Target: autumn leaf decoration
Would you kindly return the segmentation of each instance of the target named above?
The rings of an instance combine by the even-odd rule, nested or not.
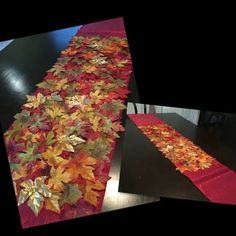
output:
[[[43,81],[37,84],[37,90],[26,97],[27,101],[22,107],[22,111],[14,116],[15,120],[9,129],[4,135],[16,194],[19,206],[26,204],[33,212],[35,216],[40,217],[42,208],[54,212],[62,218],[62,209],[79,207],[81,202],[85,202],[90,208],[89,212],[99,212],[108,176],[102,167],[111,165],[111,154],[114,147],[115,139],[119,137],[119,132],[124,130],[120,122],[122,112],[125,108],[124,101],[128,93],[128,84],[131,72],[131,61],[126,38],[91,36],[86,37],[75,36],[53,66],[48,71]],[[202,162],[202,166],[207,165]]]

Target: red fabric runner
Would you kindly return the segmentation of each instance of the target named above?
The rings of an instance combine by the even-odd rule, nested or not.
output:
[[[218,203],[231,204],[236,204],[236,173],[216,160],[214,159],[209,168],[202,169],[195,171],[197,172],[187,170],[182,173],[189,178],[193,183],[210,201]],[[177,133],[175,130],[155,116],[148,114],[130,114],[129,117],[137,126],[143,132],[141,127],[150,126],[154,126],[163,125],[167,127],[171,131]],[[148,138],[152,140],[153,136],[147,135]],[[179,136],[183,138],[182,134],[178,134]]]
[[[124,130],[120,123],[122,111],[125,107],[124,102],[128,92],[128,85],[132,66],[122,17],[112,20],[86,25],[81,28],[68,46],[62,53],[55,65],[49,71],[36,90],[28,97],[27,103],[22,106],[22,112],[17,114],[13,123],[4,135],[18,202],[22,226],[26,228],[97,213],[101,211],[107,181],[112,158],[116,144],[117,132]]]

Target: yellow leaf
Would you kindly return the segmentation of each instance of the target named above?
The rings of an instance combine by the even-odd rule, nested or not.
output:
[[[96,207],[98,202],[98,199],[100,195],[99,194],[96,190],[104,190],[105,188],[105,187],[102,183],[98,181],[94,182],[91,182],[87,181],[87,183],[85,187],[84,200],[88,202],[94,206]]]
[[[38,92],[37,96],[32,96],[26,95],[27,99],[27,103],[23,105],[26,107],[29,108],[36,108],[40,105],[42,104],[46,101],[46,97],[43,94],[39,93]]]
[[[81,67],[82,72],[91,73],[95,73],[93,72],[97,71],[97,67],[93,65],[88,64],[87,66],[86,64]]]
[[[52,166],[58,165],[60,163],[64,160],[60,155],[62,154],[62,148],[61,150],[60,146],[56,146],[56,147],[49,146],[47,150],[45,150],[47,151],[41,154],[44,159],[46,159],[48,164]]]
[[[52,119],[56,119],[54,118],[62,116],[65,114],[65,109],[55,104],[53,104],[53,105],[47,108],[46,107],[46,112]]]
[[[66,89],[70,86],[67,84],[69,82],[65,79],[61,79],[58,81],[56,81],[55,86],[55,90],[58,91],[63,90],[61,89]]]
[[[78,146],[77,145],[85,142],[86,141],[81,138],[80,138],[75,135],[69,135],[71,136],[66,135],[62,134],[64,135],[58,135],[57,138],[61,149],[65,151],[72,152],[74,152],[74,146]]]
[[[64,189],[64,183],[67,183],[71,181],[72,180],[71,175],[68,171],[67,172],[63,166],[59,166],[56,170],[53,166],[51,169],[50,173],[51,177],[48,182],[48,186],[54,190],[60,192],[62,192]]]
[[[54,194],[51,194],[53,195],[49,198],[45,198],[45,208],[54,212],[59,213],[60,213],[60,209],[59,202],[57,202],[61,199],[60,198],[58,195]]]

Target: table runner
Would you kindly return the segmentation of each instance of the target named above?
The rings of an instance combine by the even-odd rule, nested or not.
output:
[[[47,73],[42,82],[38,84],[36,91],[27,96],[27,101],[22,107],[22,111],[14,116],[15,120],[11,126],[4,135],[15,191],[17,198],[22,227],[25,228],[78,217],[98,213],[101,209],[113,153],[115,148],[115,140],[119,137],[118,132],[123,131],[121,120],[122,110],[126,108],[124,102],[128,92],[128,85],[132,68],[130,55],[122,18],[115,19],[83,26],[73,38],[66,49],[62,51],[57,61]]]
[[[216,159],[209,155],[196,145],[191,142],[190,140],[183,136],[171,127],[155,116],[151,114],[130,114],[129,117],[137,126],[157,148],[167,158],[176,166],[176,169],[189,178],[196,187],[212,202],[230,204],[236,204],[236,173],[216,160]]]

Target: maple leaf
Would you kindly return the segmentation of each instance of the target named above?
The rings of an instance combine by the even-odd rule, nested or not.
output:
[[[54,104],[46,108],[46,112],[52,119],[56,119],[54,118],[62,116],[65,114],[65,109],[63,107],[56,105],[58,104]]]
[[[51,92],[55,90],[54,86],[55,84],[54,80],[51,79],[51,80],[44,81],[40,83],[36,84],[37,87],[50,90]]]
[[[44,199],[45,197],[49,197],[53,194],[51,192],[45,184],[44,181],[45,181],[47,177],[45,176],[40,176],[42,177],[37,177],[33,182],[31,179],[27,180],[20,184],[21,187],[23,187],[23,189],[21,189],[18,199],[18,206],[19,206],[25,202],[27,201],[28,205],[32,210],[35,214],[37,217],[39,213],[43,206]]]
[[[6,142],[10,141],[8,140],[13,140],[17,141],[19,139],[22,132],[23,127],[24,129],[24,124],[20,122],[17,120],[13,122],[11,129],[10,129],[4,133],[4,137]]]
[[[119,113],[121,110],[126,109],[126,107],[123,103],[123,102],[119,100],[115,100],[113,99],[110,103],[106,103],[101,106],[102,109],[107,110],[112,110],[113,114],[115,114],[115,115]]]
[[[46,72],[52,72],[53,74],[54,75],[60,77],[58,78],[63,78],[65,75],[65,68],[60,64],[58,63],[54,65],[53,68],[50,69]]]
[[[58,196],[58,195],[54,193],[54,195],[53,193],[50,197],[46,198],[45,199],[45,209],[47,209],[57,213],[60,213],[60,208],[59,204],[60,196]]]
[[[118,94],[120,98],[127,98],[127,94],[131,92],[126,88],[119,88],[114,91],[114,92]]]
[[[71,59],[71,57],[60,57],[56,60],[58,60],[58,64],[63,65],[67,64]]]
[[[80,72],[80,70],[76,68],[74,68],[67,70],[66,73],[72,76],[76,77]]]
[[[62,102],[63,100],[61,96],[56,92],[55,92],[51,94],[51,99],[54,101],[58,102]]]
[[[97,190],[104,190],[105,188],[105,186],[99,181],[92,182],[88,181],[87,182],[85,187],[84,200],[96,207],[98,202],[98,199],[100,196]]]
[[[93,65],[87,64],[88,65],[84,64],[81,68],[81,71],[87,73],[92,74],[90,73],[95,73],[97,71],[97,67]]]
[[[99,123],[101,119],[102,118],[97,115],[93,113],[89,113],[88,115],[89,121],[91,124],[94,131],[97,131],[99,126]]]
[[[121,87],[125,87],[128,85],[125,83],[128,83],[124,80],[120,79],[109,78],[110,83],[114,84],[115,88]]]
[[[74,152],[74,146],[78,146],[77,145],[85,142],[86,141],[79,137],[78,137],[75,135],[66,135],[62,134],[64,135],[58,135],[57,137],[59,144],[60,148],[65,151],[72,152]]]
[[[21,137],[21,139],[26,140],[24,141],[29,141],[33,143],[37,143],[40,137],[40,134],[39,133],[33,134],[33,133],[28,130],[30,129],[26,129],[25,128],[24,133]]]
[[[123,131],[124,129],[120,123],[121,122],[115,122],[110,119],[104,117],[103,122],[104,122],[103,126],[99,128],[99,131],[101,131],[107,134],[113,136],[111,137],[119,138],[119,135],[116,133],[119,131]]]
[[[84,146],[83,148],[88,151],[93,158],[102,160],[106,160],[108,159],[107,155],[111,152],[112,148],[111,145],[104,142],[104,139],[100,138],[98,138],[93,141],[89,140]]]
[[[23,105],[26,107],[29,108],[36,108],[42,104],[46,101],[46,97],[43,94],[39,93],[35,96],[32,96],[26,95],[27,99],[27,103]]]
[[[29,129],[30,129],[31,132],[37,132],[38,128],[39,129],[47,130],[49,128],[46,119],[47,121],[47,117],[42,115],[43,116],[36,114],[38,115],[35,115],[31,118],[33,123],[31,124]]]
[[[86,59],[87,60],[91,59],[97,54],[94,52],[89,52],[91,51],[87,52],[83,54],[82,53],[82,57]]]
[[[14,169],[14,171],[12,173],[12,179],[16,181],[17,180],[18,180],[27,176],[27,170],[26,166],[22,166],[21,164],[15,164]],[[12,166],[11,167],[12,169]]]
[[[71,173],[66,170],[65,167],[61,166],[59,166],[56,170],[53,166],[51,169],[50,173],[51,177],[48,182],[48,186],[54,190],[58,192],[60,192],[64,191],[64,184],[70,182],[72,180]]]
[[[107,61],[107,57],[104,57],[100,55],[95,55],[89,62],[93,65],[99,66],[97,65],[103,65],[109,63]]]
[[[61,52],[62,54],[63,55],[68,56],[72,56],[76,54],[77,52],[77,50],[70,48],[68,48],[66,49]]]
[[[6,148],[8,156],[10,160],[14,159],[16,157],[16,153],[18,152],[22,152],[24,149],[23,145],[22,144],[18,144],[18,143],[11,139],[8,139],[10,140],[6,142]]]
[[[128,60],[119,60],[121,61],[117,60],[116,61],[116,67],[121,68],[125,66],[126,66],[126,64],[130,61]]]
[[[76,204],[78,200],[82,197],[82,193],[79,188],[78,184],[65,184],[65,188],[60,200],[60,206],[63,206],[63,204],[67,203],[71,205],[72,205]]]
[[[74,181],[75,180],[80,176],[85,179],[90,180],[94,180],[94,172],[93,174],[94,167],[91,166],[96,164],[96,159],[95,159],[91,157],[86,153],[80,152],[79,155],[78,155],[68,162],[65,166],[70,172],[73,177]]]
[[[75,107],[73,106],[78,106],[82,108],[84,108],[84,100],[85,96],[84,96],[74,95],[76,96],[66,97],[65,102],[68,106],[70,108]]]
[[[97,104],[99,103],[101,99],[105,99],[108,95],[104,95],[100,93],[102,92],[99,90],[94,91],[96,92],[90,92],[90,94],[91,102]]]
[[[30,116],[31,118],[30,113],[29,111],[22,110],[24,111],[20,111],[22,112],[16,114],[14,117],[15,119],[22,123],[26,124],[27,122],[27,125],[30,121]]]
[[[39,159],[40,155],[35,153],[35,151],[37,147],[36,143],[35,145],[34,143],[33,145],[28,142],[27,144],[27,148],[26,152],[22,153],[20,153],[17,155],[21,160],[22,163],[25,163],[31,161],[35,161],[38,157]]]
[[[29,171],[28,176],[30,175],[32,179],[32,176],[37,175],[39,174],[37,173],[39,173],[47,167],[47,163],[46,165],[45,161],[41,160],[35,160],[37,161],[33,163],[33,167],[31,167]]]
[[[59,91],[63,89],[67,89],[69,86],[67,83],[69,82],[65,79],[60,79],[58,82],[57,80],[54,87],[56,91]]]
[[[52,130],[50,131],[49,131],[46,137],[46,142],[48,146],[49,146],[53,145],[56,141],[53,130]]]
[[[47,151],[41,154],[44,159],[47,160],[47,163],[52,166],[58,165],[60,163],[64,160],[60,155],[61,155],[63,151],[61,149],[59,146],[53,147],[49,146],[47,150],[45,150]]]

